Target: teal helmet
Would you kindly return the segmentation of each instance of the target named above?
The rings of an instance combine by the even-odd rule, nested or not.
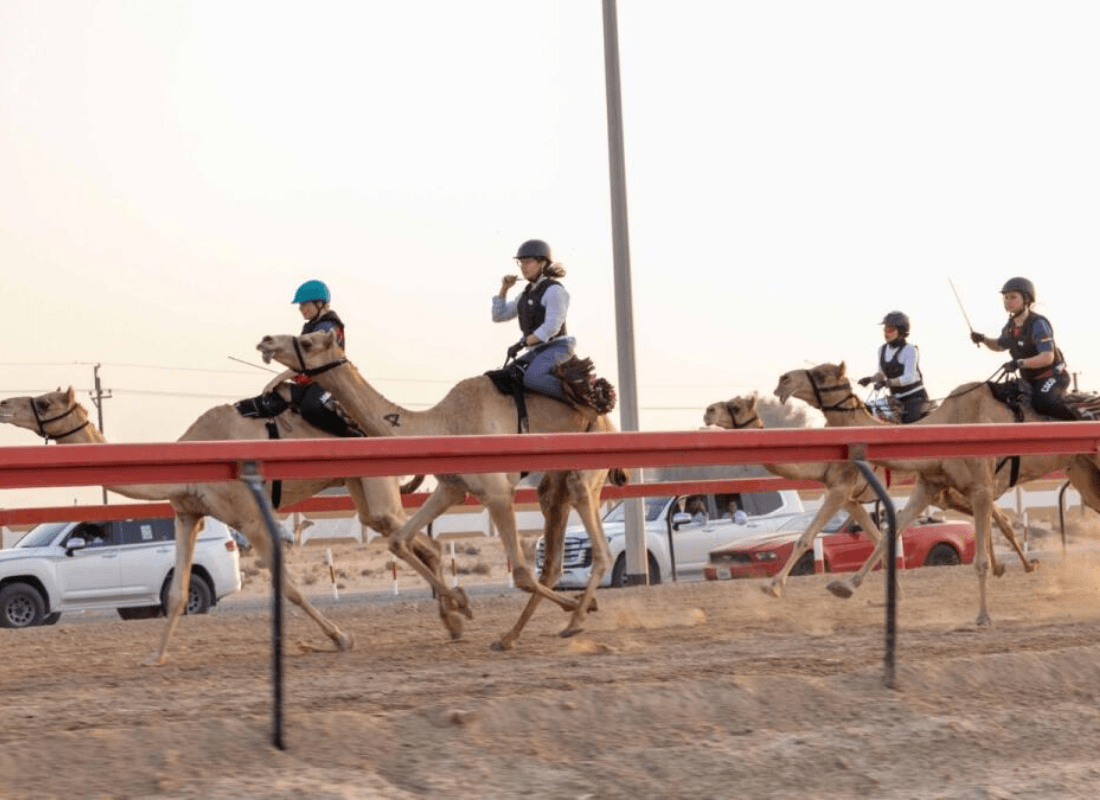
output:
[[[292,301],[292,304],[299,304],[312,301],[317,301],[328,303],[331,301],[331,294],[326,284],[319,280],[309,280],[299,286]]]

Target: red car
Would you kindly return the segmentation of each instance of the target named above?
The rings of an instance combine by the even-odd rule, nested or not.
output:
[[[709,562],[704,568],[704,575],[709,581],[736,578],[770,577],[776,575],[787,561],[797,541],[813,519],[814,513],[808,512],[796,516],[775,532],[740,539],[710,552]],[[906,568],[966,564],[973,562],[975,555],[975,536],[972,524],[959,521],[946,521],[924,518],[902,532]],[[873,551],[873,541],[842,511],[832,518],[818,535],[823,545],[826,572],[854,572],[860,568]],[[790,575],[815,574],[814,555],[812,547],[799,560]]]

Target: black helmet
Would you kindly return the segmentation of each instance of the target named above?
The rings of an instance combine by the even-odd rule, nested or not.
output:
[[[898,311],[891,311],[882,319],[881,325],[888,326],[898,329],[899,335],[903,338],[907,337],[910,329],[910,322],[908,316],[902,312]]]
[[[1013,277],[1006,282],[1000,291],[1003,294],[1014,291],[1023,294],[1027,303],[1034,303],[1036,300],[1036,293],[1033,283],[1028,279],[1021,277]]]
[[[529,240],[521,244],[516,254],[515,258],[519,259],[532,257],[546,260],[548,262],[552,262],[551,248],[544,240]]]

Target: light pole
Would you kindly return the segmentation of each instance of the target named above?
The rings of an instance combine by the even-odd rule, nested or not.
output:
[[[103,392],[99,372],[101,364],[96,363],[93,368],[94,378],[94,391],[91,396],[92,400],[97,410],[98,426],[101,433],[104,433],[103,410],[102,401],[112,397],[110,390]],[[103,504],[108,504],[108,498],[106,488],[101,488]]]

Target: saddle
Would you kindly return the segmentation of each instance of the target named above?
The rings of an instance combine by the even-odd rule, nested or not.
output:
[[[609,414],[615,407],[617,398],[616,391],[610,382],[603,378],[596,377],[593,361],[589,358],[581,359],[573,355],[567,360],[555,366],[550,372],[562,382],[565,393],[576,406],[593,408],[599,415]]]
[[[605,379],[595,377],[592,359],[572,357],[552,368],[551,373],[561,381],[564,392],[571,403],[581,409],[591,408],[601,415],[609,413],[614,407],[617,399],[614,387]],[[526,406],[526,390],[524,384],[525,365],[520,362],[514,362],[501,369],[484,373],[501,393],[510,395],[515,399],[518,417],[517,433],[525,433],[530,431]]]
[[[1063,397],[1066,406],[1075,412],[1082,420],[1091,421],[1100,420],[1100,394],[1076,392],[1067,392]]]

